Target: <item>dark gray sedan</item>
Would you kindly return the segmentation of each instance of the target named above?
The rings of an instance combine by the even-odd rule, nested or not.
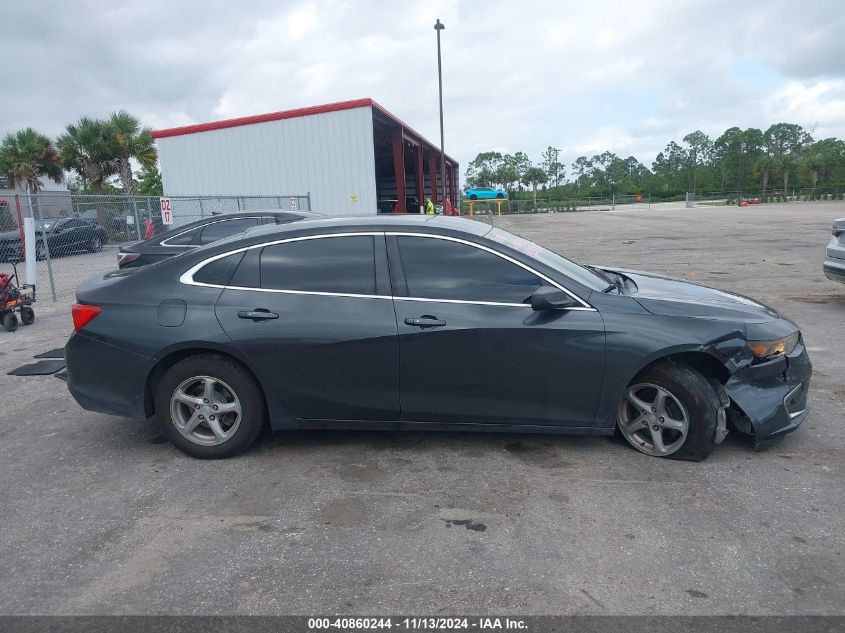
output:
[[[46,259],[48,250],[52,257],[78,252],[100,252],[108,237],[106,232],[95,220],[70,217],[62,218],[46,218],[35,221],[35,253],[37,261]],[[18,230],[0,233],[0,261],[19,261],[24,259],[20,232]]]
[[[171,229],[149,239],[121,246],[118,252],[118,268],[139,267],[162,260],[223,238],[232,236],[257,226],[268,224],[281,224],[298,221],[307,217],[320,217],[310,212],[269,210],[213,215]]]
[[[693,460],[704,459],[726,435],[728,420],[758,446],[796,429],[807,416],[806,399],[811,367],[798,327],[770,308],[751,299],[665,277],[626,270],[580,266],[540,246],[486,224],[450,217],[381,217],[311,220],[254,229],[145,268],[116,271],[90,279],[79,288],[73,312],[75,331],[66,345],[69,390],[84,409],[133,418],[156,416],[164,432],[184,453],[205,458],[230,456],[248,447],[267,423],[274,429],[438,429],[619,435],[647,455]]]

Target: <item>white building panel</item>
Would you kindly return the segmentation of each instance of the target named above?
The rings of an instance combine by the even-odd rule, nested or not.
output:
[[[310,192],[312,211],[333,215],[354,215],[375,213],[377,208],[375,177],[373,123],[372,106],[354,108],[187,133],[157,138],[163,185],[166,196],[195,195],[302,195]]]

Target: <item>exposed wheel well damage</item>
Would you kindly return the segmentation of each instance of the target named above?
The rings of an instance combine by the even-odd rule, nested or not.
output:
[[[147,377],[144,390],[144,407],[146,416],[149,417],[155,414],[155,388],[163,375],[178,362],[186,358],[197,355],[210,355],[223,358],[237,364],[250,374],[257,384],[261,384],[254,372],[237,358],[229,354],[214,349],[198,348],[189,348],[172,352],[158,361]]]
[[[687,351],[665,355],[652,361],[636,374],[640,375],[656,365],[668,364],[678,364],[695,370],[705,378],[711,385],[721,405],[717,426],[715,444],[721,444],[727,433],[727,421],[730,409],[735,407],[740,414],[742,412],[729,397],[724,384],[729,380],[731,373],[726,366],[715,357],[705,352],[697,351]]]
[[[709,380],[716,390],[724,407],[725,422],[733,429],[745,435],[754,435],[754,427],[749,417],[740,405],[731,398],[725,386],[731,376],[731,372],[719,359],[708,353],[691,351],[667,355],[651,362],[643,371],[654,364],[668,361],[686,365],[696,369]]]
[[[663,363],[669,362],[684,365],[692,368],[696,370],[711,381],[716,381],[723,385],[730,378],[730,371],[717,358],[705,352],[689,351],[662,356],[653,360],[639,370],[636,375],[643,373],[653,366]],[[637,376],[633,376],[632,380]]]

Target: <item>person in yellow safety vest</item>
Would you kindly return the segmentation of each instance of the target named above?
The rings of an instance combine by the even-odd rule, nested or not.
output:
[[[427,198],[426,201],[424,208],[424,213],[430,215],[434,215],[435,213],[435,207],[431,199],[432,198]]]

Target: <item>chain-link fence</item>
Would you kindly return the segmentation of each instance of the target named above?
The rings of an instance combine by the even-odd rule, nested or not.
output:
[[[845,200],[845,187],[791,188],[787,189],[776,187],[772,188],[738,191],[704,192],[691,192],[686,194],[686,207],[691,208],[703,206],[723,206],[759,204],[786,202],[825,201]]]
[[[500,200],[481,200],[471,201],[464,199],[461,205],[462,214],[469,215],[494,215],[517,214],[552,213],[582,211],[637,209],[650,208],[652,197],[648,194],[633,194],[629,195],[614,195],[599,197],[590,197],[550,198],[538,196],[536,200],[532,198],[511,198]]]
[[[184,196],[164,198],[148,196],[100,195],[79,195],[66,192],[43,192],[36,194],[0,191],[0,273],[11,273],[16,261],[21,283],[24,281],[25,239],[23,228],[26,218],[32,218],[35,226],[36,279],[38,299],[72,299],[76,286],[92,275],[117,268],[117,250],[123,244],[148,239],[165,231],[204,218],[226,213],[241,213],[263,210],[311,211],[310,194],[267,196]],[[162,208],[169,212],[170,225],[164,225]]]

